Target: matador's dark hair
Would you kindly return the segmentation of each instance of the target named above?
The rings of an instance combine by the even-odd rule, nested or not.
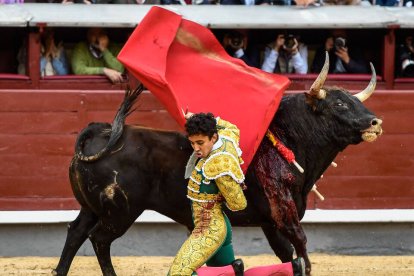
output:
[[[211,113],[199,113],[192,115],[187,121],[185,125],[186,131],[188,136],[190,136],[199,134],[208,136],[211,139],[216,132],[217,134],[217,125],[216,120],[213,114]]]

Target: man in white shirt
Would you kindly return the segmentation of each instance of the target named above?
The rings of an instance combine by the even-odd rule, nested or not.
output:
[[[264,60],[261,69],[267,72],[272,73],[287,73],[306,74],[308,70],[307,56],[308,54],[307,47],[303,43],[299,44],[297,40],[294,36],[289,36],[287,37],[283,34],[279,34],[274,42],[266,47],[264,55]]]

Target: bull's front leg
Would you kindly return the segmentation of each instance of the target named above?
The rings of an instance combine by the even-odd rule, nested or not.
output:
[[[274,223],[265,223],[267,224],[262,224],[261,227],[268,241],[270,246],[278,258],[283,262],[288,262],[292,261],[293,257],[293,248],[291,242],[276,228]]]
[[[266,183],[268,184],[263,186],[264,192],[268,200],[271,218],[276,228],[288,239],[295,249],[297,257],[304,257],[307,275],[310,275],[311,269],[311,264],[308,256],[306,247],[307,239],[300,222],[295,203],[291,195],[291,191],[286,183],[276,181],[274,182],[264,181],[261,183]]]
[[[275,253],[283,262],[288,261],[288,253],[292,250],[287,244],[279,234],[278,229],[294,247],[298,257],[303,257],[306,265],[306,274],[310,276],[311,269],[311,265],[306,247],[307,239],[303,229],[300,223],[299,219],[293,199],[278,201],[277,205],[270,203],[273,207],[272,208],[271,214],[274,226],[261,227],[268,239],[271,246]]]
[[[303,257],[305,261],[306,267],[306,274],[310,276],[311,270],[311,265],[307,251],[306,245],[307,239],[305,234],[301,225],[295,209],[295,217],[287,217],[284,221],[283,225],[279,229],[287,238],[292,244],[295,249],[297,257]]]
[[[259,149],[253,162],[253,170],[255,175],[267,201],[268,206],[266,206],[270,212],[270,218],[275,226],[290,242],[294,247],[298,257],[303,257],[305,261],[307,274],[310,275],[311,268],[311,264],[308,257],[306,247],[306,236],[300,223],[296,206],[291,193],[292,185],[296,185],[295,177],[292,173],[290,167],[284,159],[279,155],[274,147],[269,143],[264,143]],[[280,243],[280,239],[275,238],[272,233],[268,233],[264,230],[267,237],[271,237]],[[276,254],[281,249],[275,249]],[[272,232],[268,228],[267,232]],[[282,244],[283,247],[287,246]]]

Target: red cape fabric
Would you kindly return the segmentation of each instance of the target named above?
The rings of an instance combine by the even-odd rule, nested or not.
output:
[[[242,158],[246,161],[241,168],[246,171],[277,109],[284,91],[290,82],[287,78],[279,75],[266,73],[259,69],[247,66],[243,61],[229,56],[210,30],[194,22],[183,19],[180,15],[159,7],[153,7],[134,31],[117,57],[132,74],[148,88],[158,99],[179,125],[184,126],[185,122],[182,111],[187,109],[193,113],[204,112],[210,112],[238,126],[241,132],[240,145],[243,152]]]

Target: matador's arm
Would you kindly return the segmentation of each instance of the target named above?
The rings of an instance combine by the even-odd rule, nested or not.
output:
[[[221,135],[227,136],[233,140],[238,144],[239,143],[240,131],[236,126],[218,117],[216,118],[217,122],[217,125],[218,133]]]
[[[233,211],[237,211],[245,209],[247,205],[247,201],[244,195],[241,187],[232,177],[228,175],[223,176],[219,177],[215,180],[218,187],[221,193],[225,200],[226,204],[229,209]]]

